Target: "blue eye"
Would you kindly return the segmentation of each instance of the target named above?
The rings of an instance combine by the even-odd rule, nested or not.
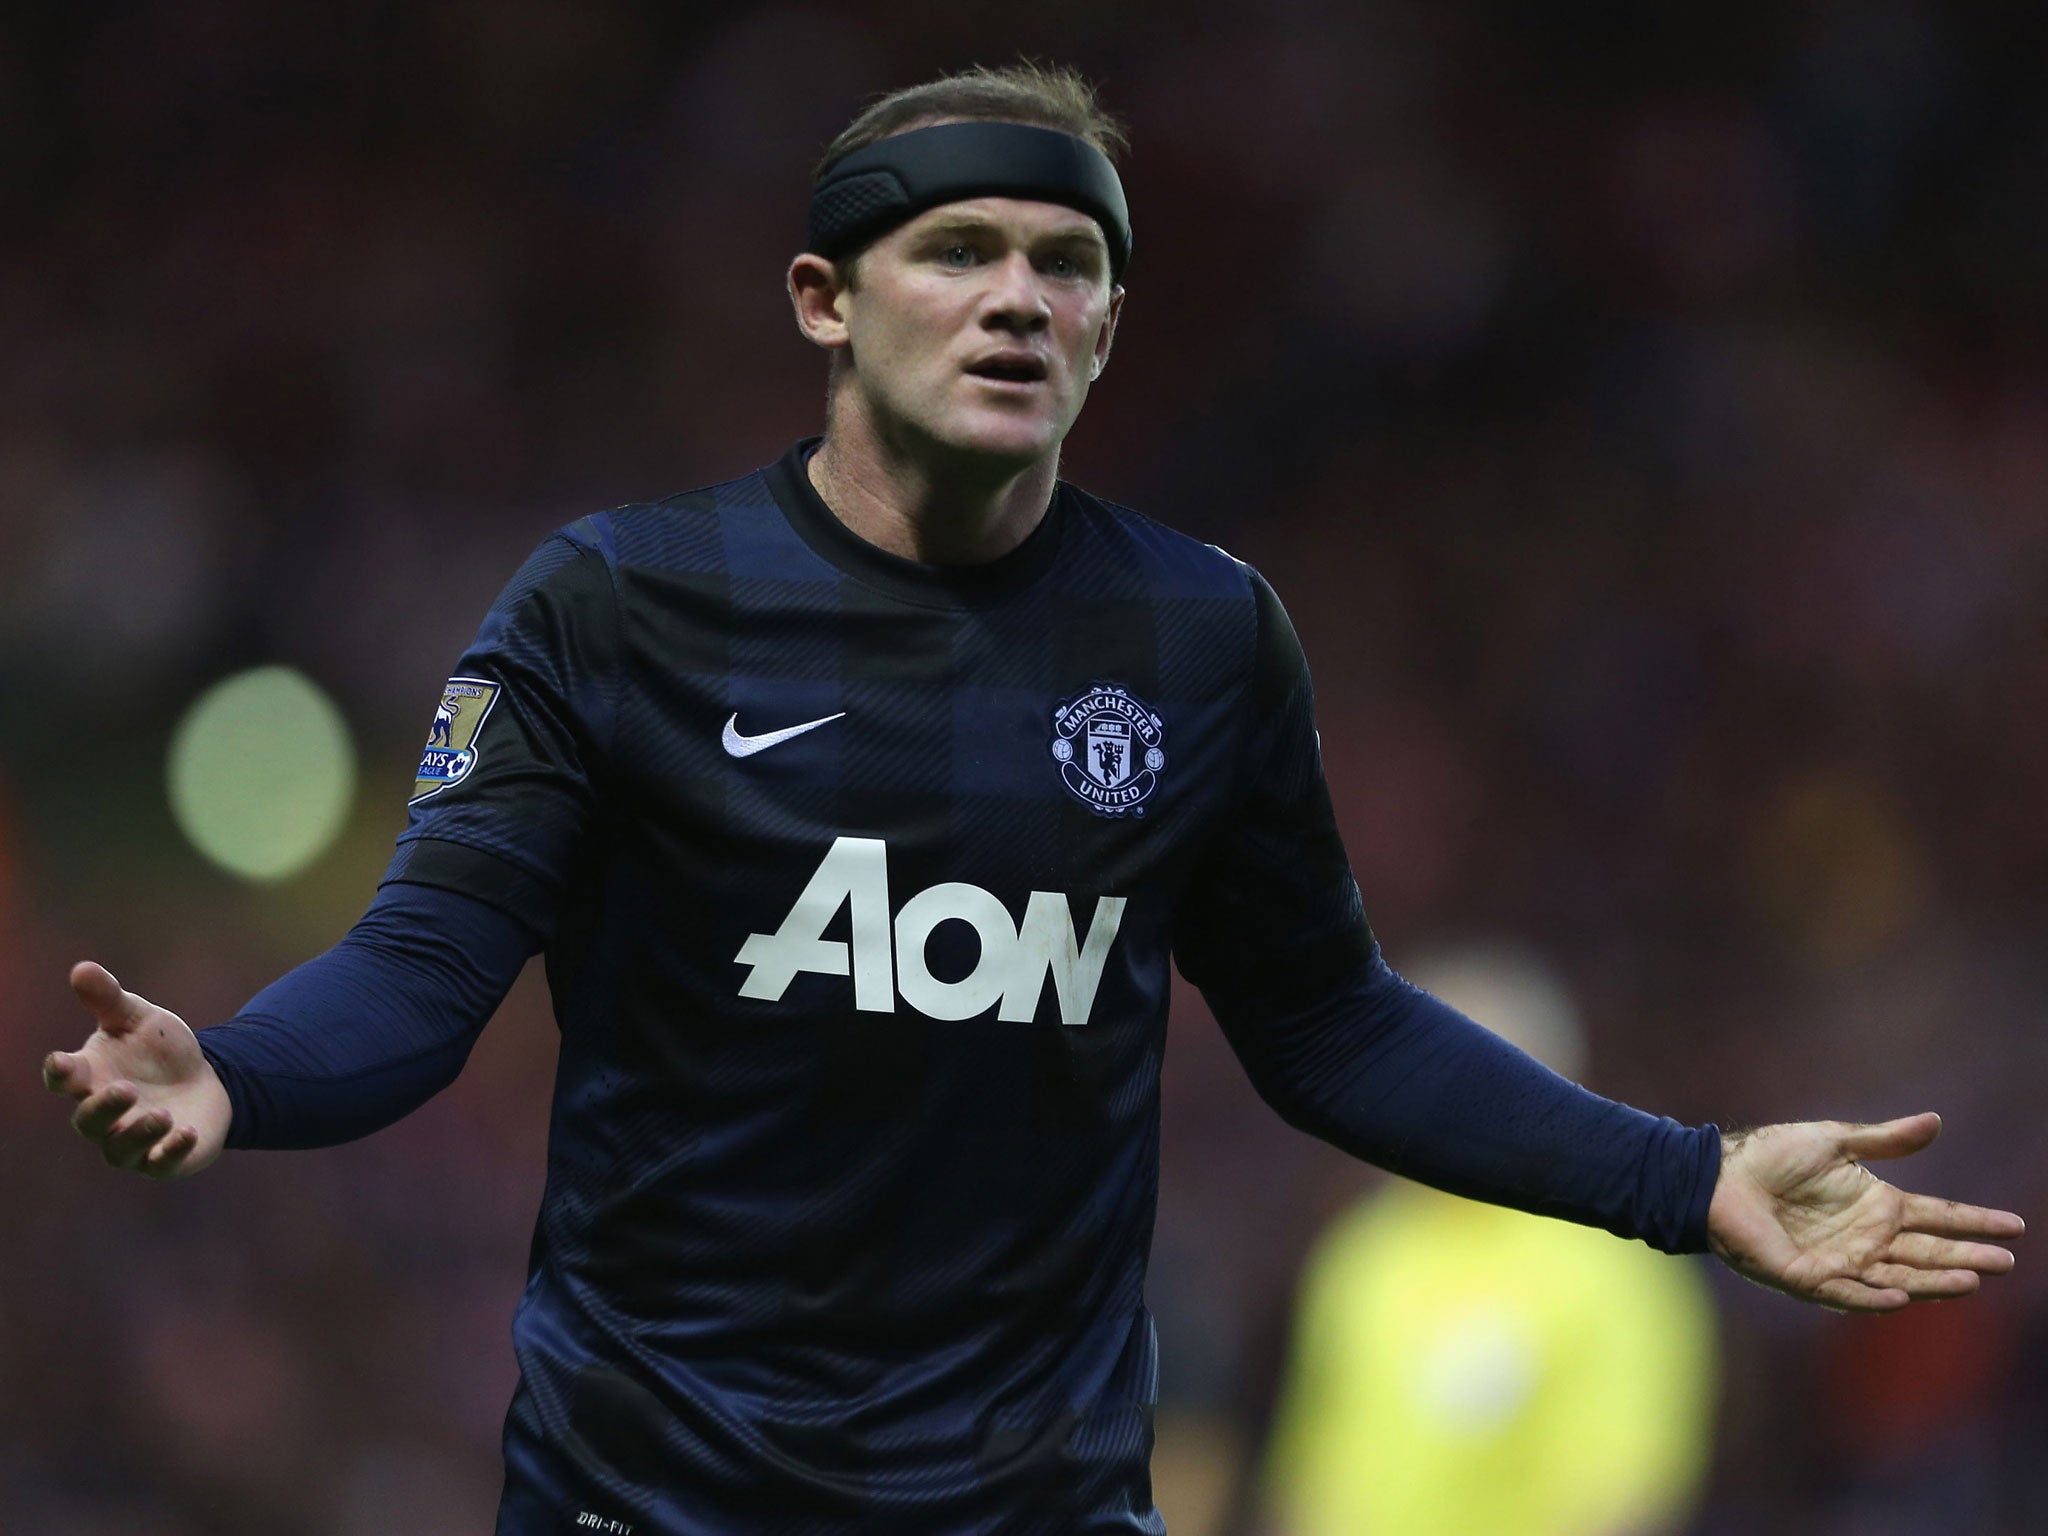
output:
[[[942,265],[955,268],[964,268],[972,264],[974,258],[972,249],[965,244],[955,243],[942,249],[938,258]]]

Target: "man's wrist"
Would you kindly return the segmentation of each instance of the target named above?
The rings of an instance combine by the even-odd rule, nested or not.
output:
[[[1734,1267],[1741,1268],[1735,1251],[1723,1236],[1720,1223],[1715,1220],[1716,1212],[1722,1209],[1724,1201],[1735,1198],[1729,1190],[1728,1171],[1743,1147],[1757,1133],[1758,1127],[1738,1123],[1723,1129],[1721,1137],[1720,1165],[1716,1177],[1714,1193],[1707,1212],[1707,1237],[1709,1252]]]

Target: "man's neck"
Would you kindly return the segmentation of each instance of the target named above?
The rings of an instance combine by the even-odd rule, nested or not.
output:
[[[938,565],[972,565],[994,560],[1017,548],[1035,530],[1047,511],[1058,470],[1057,451],[1017,469],[960,454],[949,459],[887,443],[864,423],[837,421],[808,463],[809,480],[830,511],[853,532],[873,545],[903,558]]]

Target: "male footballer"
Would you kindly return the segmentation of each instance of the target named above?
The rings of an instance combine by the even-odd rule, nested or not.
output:
[[[883,98],[831,145],[812,188],[806,244],[786,274],[798,327],[831,358],[826,434],[729,483],[583,518],[547,539],[506,587],[442,693],[396,856],[370,910],[338,946],[267,988],[235,1019],[199,1033],[87,962],[70,979],[99,1026],[81,1050],[47,1057],[43,1074],[111,1164],[163,1179],[198,1173],[228,1148],[309,1148],[370,1134],[447,1086],[528,956],[543,952],[561,1034],[545,1191],[513,1333],[522,1378],[507,1415],[499,1532],[1161,1532],[1147,1473],[1158,1354],[1142,1292],[1154,1211],[1169,963],[1200,987],[1259,1092],[1292,1124],[1408,1178],[1685,1252],[1711,1249],[1751,1279],[1839,1309],[1877,1311],[1965,1293],[2012,1266],[2018,1216],[1900,1192],[1865,1166],[1927,1145],[1937,1118],[1696,1130],[1593,1096],[1400,978],[1380,955],[1332,819],[1301,648],[1273,590],[1241,561],[1057,479],[1059,447],[1112,353],[1133,229],[1110,153],[1120,136],[1078,76],[1024,67],[956,75]]]

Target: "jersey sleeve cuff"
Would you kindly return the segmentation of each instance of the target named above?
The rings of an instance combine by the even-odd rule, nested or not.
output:
[[[215,1032],[222,1027],[217,1025],[195,1030],[195,1039],[225,1092],[230,1104],[230,1121],[224,1144],[226,1150],[242,1150],[255,1143],[255,1117],[251,1094],[239,1066],[230,1052],[216,1048],[226,1037]]]
[[[1709,1122],[1693,1133],[1699,1140],[1698,1163],[1693,1186],[1685,1211],[1679,1246],[1674,1251],[1682,1253],[1704,1253],[1709,1251],[1709,1210],[1719,1177],[1723,1142],[1718,1125]]]
[[[380,884],[408,883],[452,890],[478,899],[517,919],[544,942],[553,934],[557,903],[556,894],[547,883],[510,861],[482,849],[441,839],[421,837],[401,842]]]

